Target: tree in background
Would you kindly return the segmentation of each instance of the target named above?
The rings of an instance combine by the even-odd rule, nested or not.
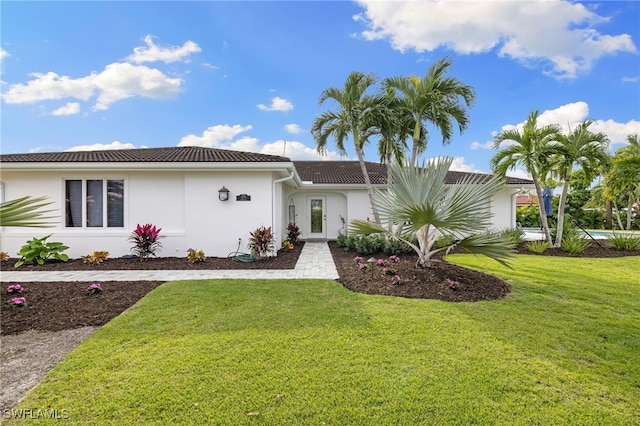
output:
[[[604,194],[607,199],[611,200],[615,208],[616,218],[620,229],[631,229],[633,223],[634,209],[638,208],[637,204],[640,199],[640,145],[637,134],[629,134],[627,138],[628,145],[617,150],[612,159],[611,165],[605,174],[604,187]],[[626,200],[626,228],[622,223],[618,206],[618,199]]]

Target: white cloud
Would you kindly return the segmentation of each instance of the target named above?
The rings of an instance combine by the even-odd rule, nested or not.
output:
[[[475,165],[467,163],[465,158],[460,156],[454,156],[449,170],[456,171],[475,173],[485,173],[485,172],[475,167]],[[433,158],[428,160],[430,161],[435,159]]]
[[[297,124],[290,123],[292,124],[286,124],[284,127],[284,128],[287,133],[294,134],[300,134],[302,131],[301,127]]]
[[[96,102],[95,109],[100,110],[107,110],[110,104],[119,100],[134,96],[139,96],[154,99],[164,99],[173,97],[179,93],[183,79],[177,78],[170,78],[157,69],[149,68],[145,66],[138,66],[125,63],[114,63],[105,67],[104,71],[95,76],[95,85],[101,92]]]
[[[73,98],[85,101],[98,92],[98,96],[94,109],[99,110],[106,110],[111,103],[133,96],[139,96],[154,99],[160,99],[173,97],[179,93],[183,81],[179,78],[170,78],[156,69],[124,63],[113,63],[106,66],[102,72],[74,79],[67,76],[60,76],[54,72],[30,74],[35,78],[24,84],[12,84],[3,96],[6,103],[12,104],[29,103],[67,98]]]
[[[182,61],[187,61],[190,54],[201,52],[201,48],[193,41],[187,41],[181,46],[172,46],[164,48],[154,44],[152,35],[147,35],[144,39],[146,46],[134,48],[134,53],[126,58],[129,62],[139,64],[149,62],[161,61],[167,63]]]
[[[89,145],[81,145],[72,147],[64,150],[65,151],[86,151],[109,150],[135,149],[138,148],[148,148],[145,146],[136,147],[134,144],[128,143],[123,143],[118,141],[114,141],[109,144],[105,144],[97,143]]]
[[[0,48],[0,65],[2,65],[2,64],[7,57],[11,56],[8,52],[1,47]]]
[[[582,101],[566,104],[554,109],[541,112],[538,118],[538,126],[556,124],[560,125],[562,133],[567,134],[579,124],[588,119],[590,119],[589,114],[589,107],[587,103]],[[608,136],[612,145],[626,143],[626,136],[630,134],[636,133],[640,134],[640,121],[636,120],[630,120],[625,123],[617,122],[611,119],[603,120],[597,118],[589,128],[593,132],[602,132]],[[522,131],[524,125],[524,121],[515,125],[509,124],[502,126],[501,131],[515,129]],[[492,148],[489,142],[482,144],[474,142],[471,148]],[[496,136],[498,132],[494,132]]]
[[[80,107],[79,103],[75,102],[71,102],[69,103],[68,103],[64,106],[57,109],[52,112],[51,115],[56,116],[61,116],[78,114],[80,111]]]
[[[633,77],[624,77],[620,80],[623,82],[632,83],[636,83],[640,82],[640,76],[637,76]]]
[[[228,142],[232,140],[237,135],[252,129],[251,125],[244,126],[238,125],[231,126],[226,124],[212,126],[203,131],[202,137],[191,134],[182,138],[178,144],[178,146],[193,146],[210,147],[228,149]]]
[[[257,106],[260,110],[265,111],[280,111],[285,112],[293,109],[293,104],[289,101],[285,99],[276,96],[271,99],[271,105],[267,106],[263,104],[258,104]]]
[[[566,1],[531,0],[527,1],[489,1],[463,2],[443,0],[429,0],[418,2],[383,2],[375,0],[357,0],[366,11],[353,17],[364,24],[369,28],[359,34],[366,40],[389,39],[392,47],[403,52],[412,49],[419,53],[445,47],[461,54],[481,53],[496,49],[499,56],[512,58],[527,66],[544,68],[544,73],[556,78],[576,78],[578,74],[591,70],[594,61],[606,55],[612,55],[618,52],[638,52],[630,34],[610,35],[602,34],[593,28],[599,24],[608,22],[610,18],[598,14],[586,8],[583,4]]]
[[[333,151],[329,151],[326,156],[322,156],[313,148],[311,148],[297,141],[289,141],[279,140],[269,143],[260,143],[259,139],[248,136],[243,136],[238,139],[233,139],[237,136],[252,129],[251,125],[244,126],[238,125],[225,125],[212,126],[208,128],[203,132],[202,136],[188,135],[182,138],[177,146],[197,146],[230,150],[250,152],[288,157],[292,160],[337,160],[343,158]]]
[[[470,149],[474,150],[481,149],[492,149],[493,147],[493,141],[490,141],[483,143],[475,141],[471,143],[470,148]]]

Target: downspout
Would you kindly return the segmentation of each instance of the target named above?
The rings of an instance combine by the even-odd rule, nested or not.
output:
[[[296,171],[292,170],[289,176],[272,181],[272,231],[273,229],[272,235],[279,236],[278,229],[276,223],[276,195],[275,197],[276,184],[293,179]],[[277,247],[275,251],[277,252]]]

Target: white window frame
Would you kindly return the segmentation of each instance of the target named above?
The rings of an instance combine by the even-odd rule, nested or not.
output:
[[[63,202],[61,215],[64,219],[63,223],[64,228],[68,230],[80,229],[85,230],[98,230],[103,229],[118,230],[127,228],[127,206],[126,195],[128,192],[126,177],[102,177],[84,176],[82,177],[64,177],[62,183],[62,198]],[[87,226],[87,181],[102,181],[102,226]],[[81,206],[82,212],[81,217],[81,226],[67,226],[67,214],[66,191],[68,181],[81,181]],[[108,226],[108,181],[122,181],[123,196],[122,205],[122,226]]]

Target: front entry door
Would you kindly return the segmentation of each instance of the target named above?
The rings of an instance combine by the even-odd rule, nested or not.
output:
[[[326,197],[319,196],[317,197],[309,197],[307,205],[308,211],[308,219],[309,238],[326,239]]]

